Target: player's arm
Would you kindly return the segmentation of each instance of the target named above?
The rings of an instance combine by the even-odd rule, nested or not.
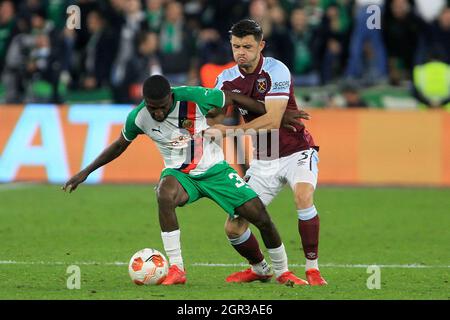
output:
[[[245,131],[249,129],[259,130],[264,129],[270,130],[271,129],[276,129],[280,128],[283,115],[286,109],[288,100],[286,99],[266,99],[265,109],[266,107],[266,113],[259,117],[247,123],[242,124],[235,126],[228,126],[217,124],[211,127],[211,134],[215,136],[214,130],[219,130],[223,135],[227,135],[227,130],[236,130],[241,129]]]
[[[260,130],[261,129],[276,129],[280,128],[282,124],[282,120],[286,110],[289,98],[289,90],[291,82],[290,73],[286,66],[281,63],[273,64],[270,71],[273,85],[271,89],[267,94],[265,98],[265,107],[266,113],[251,121],[237,126],[230,126],[216,125],[212,128],[219,129],[224,135],[227,129],[242,129],[245,131],[248,129]],[[223,81],[219,77],[216,86],[220,86]]]
[[[225,94],[225,105],[237,105],[242,108],[255,114],[262,115],[266,113],[265,103],[254,99],[242,94],[226,90],[223,90]],[[303,110],[298,109],[296,110],[286,110],[283,114],[280,126],[288,128],[295,132],[297,130],[292,126],[296,125],[305,126],[300,119],[308,120],[311,118],[309,114]]]
[[[262,115],[266,113],[266,109],[264,103],[254,99],[242,94],[226,90],[223,90],[225,97],[225,105],[237,105],[242,108],[255,114]]]
[[[225,106],[238,106],[251,112],[255,114],[261,115],[265,113],[265,108],[264,103],[256,100],[245,95],[226,90],[222,90],[224,94],[224,108],[217,107],[210,110],[208,112],[206,115],[208,125],[211,126],[215,125],[220,124],[224,121],[225,117],[225,113],[224,112]]]
[[[243,129],[244,131],[250,129],[258,130],[263,129],[280,129],[282,119],[287,107],[288,99],[266,99],[265,104],[266,112],[265,114],[249,122],[240,125],[235,129]]]
[[[121,133],[119,138],[102,151],[102,153],[92,162],[86,167],[68,180],[62,188],[62,190],[71,192],[75,190],[77,186],[86,180],[90,173],[112,161],[123,153],[131,143],[131,141],[127,141]]]

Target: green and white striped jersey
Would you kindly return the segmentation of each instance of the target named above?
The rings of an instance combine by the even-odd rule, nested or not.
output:
[[[210,141],[204,141],[201,136],[194,138],[193,136],[208,128],[205,116],[211,108],[224,107],[225,99],[224,92],[217,89],[209,89],[201,87],[172,87],[173,97],[173,104],[166,119],[161,123],[152,118],[143,101],[129,113],[125,124],[122,130],[123,137],[128,141],[133,141],[139,134],[144,134],[151,138],[156,143],[163,158],[166,168],[173,168],[192,175],[202,174],[216,164],[224,160],[223,151],[217,144]]]

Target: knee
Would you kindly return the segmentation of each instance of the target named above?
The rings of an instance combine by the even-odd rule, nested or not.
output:
[[[294,194],[295,198],[295,204],[296,202],[297,209],[304,209],[308,208],[312,206],[314,201],[314,188],[311,184],[307,183],[300,183],[296,185]]]
[[[225,223],[224,229],[226,234],[229,239],[235,239],[240,237],[248,228],[248,223],[245,222],[238,218],[232,220],[231,219],[227,219]]]
[[[177,195],[176,190],[166,187],[165,184],[159,184],[156,190],[156,194],[159,207],[175,207],[177,206],[176,199]]]

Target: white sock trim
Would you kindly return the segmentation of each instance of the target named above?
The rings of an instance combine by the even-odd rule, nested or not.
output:
[[[318,214],[316,209],[315,205],[305,209],[298,209],[297,211],[298,215],[298,219],[304,221],[309,220],[313,218]]]
[[[319,270],[318,263],[318,259],[310,260],[311,259],[306,259],[305,268],[306,271],[310,269],[315,269]]]
[[[228,238],[228,239],[233,246],[238,245],[243,243],[249,239],[251,235],[252,232],[251,231],[248,227],[247,230],[241,235],[237,238],[233,238],[235,239]]]

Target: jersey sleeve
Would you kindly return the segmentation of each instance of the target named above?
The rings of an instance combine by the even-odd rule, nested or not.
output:
[[[289,69],[280,61],[275,60],[268,69],[271,80],[271,86],[269,90],[266,95],[266,99],[273,99],[277,98],[284,99],[289,99],[290,88],[291,84],[291,75]]]
[[[143,134],[144,132],[137,126],[136,122],[136,118],[139,112],[142,108],[141,104],[139,106],[133,109],[128,115],[125,123],[122,129],[122,134],[125,140],[129,141],[133,141],[139,134]]]
[[[191,87],[183,87],[173,88],[174,92],[177,96],[177,100],[184,101],[191,101],[196,103],[204,115],[210,110],[214,108],[223,108],[225,101],[225,95],[223,91],[215,88],[206,88],[198,86],[193,86]]]
[[[224,80],[223,79],[223,71],[222,73],[218,75],[216,79],[214,88],[216,89],[223,90],[223,84]]]

